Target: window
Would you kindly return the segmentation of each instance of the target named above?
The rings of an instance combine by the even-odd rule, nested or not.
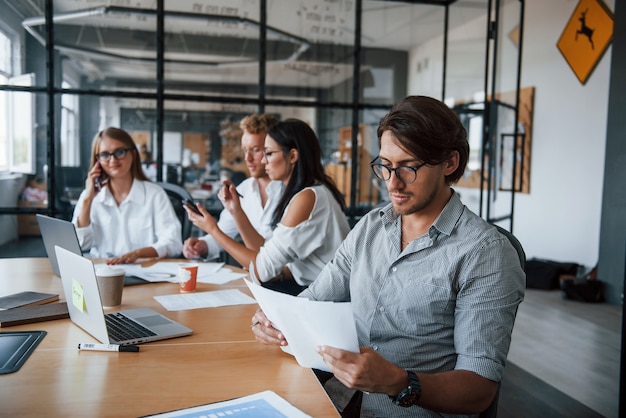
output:
[[[80,147],[78,134],[79,122],[79,118],[78,96],[67,94],[63,94],[61,100],[61,130],[60,134],[61,162],[61,166],[80,166],[80,156],[79,158]],[[62,87],[67,89],[72,88],[69,82],[63,80]]]
[[[35,159],[34,122],[34,94],[29,92],[7,91],[0,91],[0,151],[0,171],[8,171],[32,174],[36,173]],[[13,41],[6,33],[0,30],[0,83],[16,86],[27,87],[33,87],[35,79],[34,74],[26,74],[12,78],[12,56]]]

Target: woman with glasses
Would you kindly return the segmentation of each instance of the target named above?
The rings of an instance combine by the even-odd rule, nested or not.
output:
[[[96,134],[93,141],[91,165],[85,184],[85,189],[80,196],[71,221],[75,224],[81,248],[93,257],[107,259],[107,264],[134,263],[138,258],[167,257],[176,257],[182,253],[181,226],[168,197],[165,191],[146,177],[141,167],[140,154],[131,136],[122,129],[110,127]]]
[[[343,197],[331,179],[325,174],[321,161],[321,149],[315,133],[305,122],[295,119],[288,119],[269,126],[265,140],[264,157],[265,169],[270,179],[283,181],[285,188],[272,217],[273,235],[266,240],[253,228],[241,208],[234,186],[220,191],[219,198],[232,213],[244,243],[240,244],[225,234],[206,210],[199,205],[200,215],[187,210],[190,220],[210,235],[236,260],[243,266],[249,267],[250,271],[266,287],[289,294],[298,294],[310,284],[333,255],[349,231],[349,225],[343,211],[345,205]]]

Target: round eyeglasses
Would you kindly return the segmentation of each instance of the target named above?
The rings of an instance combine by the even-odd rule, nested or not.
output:
[[[416,179],[418,170],[427,164],[423,163],[415,166],[399,166],[394,168],[383,164],[374,162],[376,159],[375,159],[369,164],[377,178],[385,181],[389,181],[391,177],[391,173],[394,172],[397,178],[406,185],[412,184]]]
[[[254,146],[250,148],[243,148],[242,150],[244,157],[244,158],[248,155],[256,156],[264,152],[264,151],[263,147],[259,146]]]
[[[99,161],[104,162],[108,162],[111,157],[114,157],[115,160],[121,160],[125,158],[127,154],[130,149],[122,148],[121,148],[114,150],[112,153],[108,152],[102,152],[98,154],[96,154],[96,157]]]

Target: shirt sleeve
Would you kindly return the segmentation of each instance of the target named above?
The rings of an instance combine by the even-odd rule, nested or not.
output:
[[[298,296],[307,298],[311,300],[323,301],[346,302],[351,301],[350,292],[350,276],[352,264],[352,255],[354,252],[355,241],[358,236],[358,224],[347,236],[337,250],[333,258],[322,270],[316,279],[302,292]]]
[[[90,223],[87,227],[79,227],[77,221],[78,223],[78,217],[84,204],[85,192],[84,190],[79,197],[78,201],[76,205],[73,213],[72,222],[75,226],[76,231],[80,246],[82,251],[86,252],[91,249],[94,243],[93,236],[93,230]]]
[[[228,236],[234,239],[239,233],[234,219],[227,209],[223,209],[220,214],[218,224],[219,229]],[[223,249],[211,235],[207,234],[199,239],[203,240],[207,245],[208,253],[206,258],[210,260],[218,257]]]
[[[454,344],[458,357],[455,369],[470,370],[490,380],[500,381],[510,344],[512,330],[518,306],[523,298],[524,286],[524,273],[519,264],[519,259],[512,246],[507,245],[506,238],[489,241],[468,258],[464,267],[465,273],[459,283],[454,319]]]

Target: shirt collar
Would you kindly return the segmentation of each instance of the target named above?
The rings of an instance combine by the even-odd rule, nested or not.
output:
[[[452,188],[452,195],[450,199],[431,227],[446,235],[450,235],[464,210],[464,206],[460,199],[459,195]],[[391,203],[390,203],[379,209],[379,214],[383,225],[388,225],[394,223],[399,216],[397,212],[395,212]]]
[[[145,195],[146,193],[145,188],[141,181],[138,181],[135,179],[132,184],[131,189],[128,195],[124,201],[141,203],[145,201]],[[98,194],[94,200],[102,203],[106,205],[112,206],[117,205],[114,198],[111,193],[109,187],[104,187]]]
[[[268,195],[275,195],[282,194],[282,192],[284,188],[284,183],[281,181],[274,180],[270,182],[266,188]]]
[[[464,206],[455,190],[451,188],[452,192],[452,196],[442,211],[433,224],[433,227],[437,229],[438,231],[447,235],[451,235],[452,232],[464,210]]]

